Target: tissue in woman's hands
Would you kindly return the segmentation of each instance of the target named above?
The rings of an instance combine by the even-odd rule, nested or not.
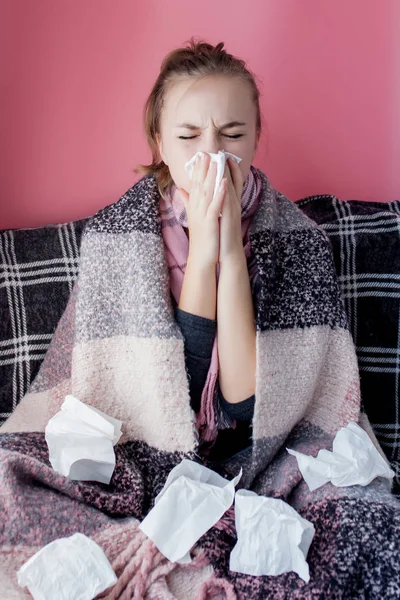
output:
[[[219,153],[207,153],[212,161],[217,163],[217,171],[213,197],[214,198],[224,174],[225,166],[227,157],[231,156],[238,164],[243,159],[228,152],[222,151],[217,152]],[[200,152],[196,152],[196,153],[185,165],[185,169],[190,179],[192,178],[194,163],[197,157]]]
[[[299,469],[310,490],[314,490],[329,482],[338,487],[357,485],[366,486],[378,476],[389,478],[394,477],[394,473],[389,467],[386,461],[376,448],[366,431],[353,421],[338,431],[333,442],[332,452],[321,448],[316,458],[287,448],[289,453],[297,458]]]
[[[91,481],[97,481],[108,484],[111,479],[115,466],[115,455],[113,446],[117,443],[122,434],[120,421],[109,416],[95,408],[84,404],[72,395],[68,395],[58,413],[50,419],[45,429],[45,437],[49,450],[49,459],[54,470],[74,480]]]
[[[241,477],[242,471],[232,480],[228,481],[212,470],[190,460],[185,459],[170,472],[163,488],[155,499],[155,505],[142,522],[139,527],[154,543],[163,555],[173,562],[186,563],[191,562],[190,550],[205,532],[213,526],[232,505],[236,486]]]
[[[268,575],[277,575],[294,570],[304,581],[309,582],[309,569],[306,559],[315,531],[313,524],[300,516],[291,506],[282,500],[268,497],[259,496],[254,492],[246,490],[238,490],[235,496],[235,521],[238,540],[230,555],[230,563],[229,567],[231,571],[257,576]]]

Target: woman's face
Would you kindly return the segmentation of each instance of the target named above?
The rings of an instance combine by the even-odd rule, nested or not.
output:
[[[240,166],[244,181],[247,176],[258,145],[258,137],[256,133],[256,110],[251,98],[250,87],[239,78],[219,76],[210,76],[202,79],[188,77],[174,83],[164,97],[164,104],[161,116],[160,133],[157,137],[161,157],[168,167],[174,183],[189,193],[191,184],[184,168],[185,163],[198,151],[217,153],[220,149],[229,152],[241,158]]]

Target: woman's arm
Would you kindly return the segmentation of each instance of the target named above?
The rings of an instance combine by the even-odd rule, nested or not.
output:
[[[255,394],[256,348],[256,329],[250,283],[245,255],[243,250],[239,254],[220,263],[220,271],[217,295],[218,347],[219,357],[219,383],[221,391],[226,401],[232,403],[237,403]]]
[[[219,244],[219,225],[218,218],[223,198],[223,190],[219,190],[213,198],[216,176],[216,165],[214,161],[210,166],[210,157],[204,153],[195,163],[190,195],[180,187],[179,191],[185,206],[188,217],[189,239],[189,253],[179,303],[179,309],[201,317],[216,320],[216,265],[218,260]]]
[[[179,309],[197,316],[215,320],[216,318],[216,264],[206,263],[189,253],[187,264],[179,302]]]

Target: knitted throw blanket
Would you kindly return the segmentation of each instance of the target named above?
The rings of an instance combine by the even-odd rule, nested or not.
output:
[[[174,317],[170,294],[170,282],[161,229],[160,198],[153,176],[144,177],[116,202],[100,211],[88,223],[82,239],[80,273],[40,370],[21,403],[0,430],[0,589],[7,600],[28,597],[16,584],[16,570],[45,544],[79,531],[95,540],[105,551],[119,579],[106,598],[185,599],[226,598],[260,599],[327,598],[400,598],[400,509],[385,480],[377,479],[366,487],[337,488],[328,483],[311,494],[286,446],[315,456],[320,448],[330,448],[337,430],[351,421],[359,422],[375,440],[364,414],[360,414],[360,388],[356,356],[338,286],[330,244],[326,234],[283,195],[273,189],[264,173],[257,171],[262,180],[261,198],[248,232],[257,267],[259,288],[255,302],[257,333],[256,395],[252,447],[222,463],[211,463],[200,456],[196,416],[191,409],[182,335]],[[187,566],[169,563],[138,528],[171,469],[185,457],[203,462],[229,479],[244,469],[238,486],[287,501],[317,528],[307,558],[311,570],[308,584],[292,572],[273,577],[253,577],[229,571],[229,554],[237,539],[231,511],[201,538],[194,549],[195,560]],[[116,448],[116,466],[110,485],[68,480],[50,467],[44,433],[47,422],[58,410],[68,393],[122,421],[124,434]]]

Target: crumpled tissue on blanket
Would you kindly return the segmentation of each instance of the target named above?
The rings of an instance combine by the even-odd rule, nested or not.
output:
[[[110,417],[96,408],[86,405],[72,395],[67,395],[60,411],[50,419],[45,429],[45,437],[49,450],[49,459],[54,470],[74,480],[93,481],[109,484],[115,467],[115,454],[113,446],[118,442],[122,434],[121,429],[122,422]]]
[[[190,550],[200,537],[214,525],[232,505],[236,486],[241,477],[242,471],[231,481],[225,479],[215,472],[193,461],[185,459],[170,472],[163,488],[155,499],[155,505],[142,522],[139,527],[155,544],[162,554],[172,562],[178,562],[182,564],[191,562]]]
[[[258,495],[254,492],[245,489],[236,491],[235,500],[235,521],[238,540],[230,555],[230,570],[254,576],[270,575],[279,575],[286,572],[295,571],[304,581],[309,582],[309,567],[306,559],[308,551],[315,533],[315,529],[312,523],[301,517],[294,508],[282,500]]]
[[[34,600],[91,600],[117,582],[117,578],[106,556],[101,547],[88,537],[80,533],[76,533],[68,538],[61,538],[50,543],[43,547],[26,562],[17,573],[19,587],[27,587]]]
[[[357,485],[366,486],[378,476],[389,478],[393,478],[394,474],[383,457],[376,448],[366,431],[354,422],[350,422],[347,426],[340,429],[336,435],[332,445],[333,451],[321,449],[316,458],[287,448],[288,453],[297,458],[299,469],[310,490],[314,490],[329,482],[338,487],[343,487]]]

